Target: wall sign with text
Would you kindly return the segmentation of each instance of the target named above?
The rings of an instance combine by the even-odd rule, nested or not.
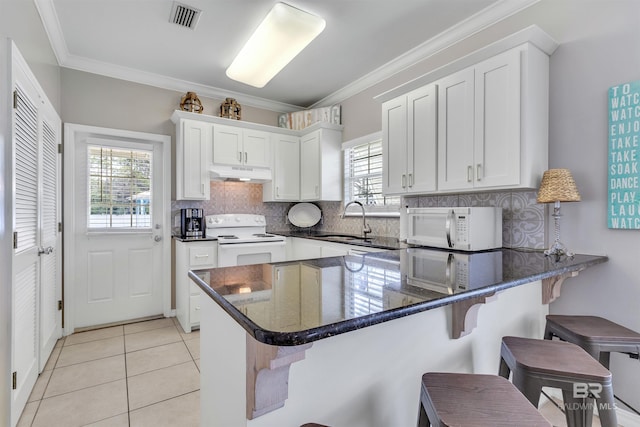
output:
[[[640,157],[640,81],[636,81],[609,88],[609,137],[608,144],[609,148],[608,177],[608,227],[618,229],[640,229],[640,176],[638,164]]]

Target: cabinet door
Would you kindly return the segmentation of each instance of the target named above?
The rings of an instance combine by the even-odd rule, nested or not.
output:
[[[408,110],[407,115],[408,119],[407,140],[407,191],[421,193],[435,191],[436,187],[437,169],[436,165],[437,161],[437,85],[430,85],[407,94],[407,101]]]
[[[214,125],[213,132],[213,156],[212,160],[214,164],[220,164],[239,165],[243,163],[244,155],[242,142],[242,129],[221,125]]]
[[[182,162],[178,161],[178,166],[176,171],[177,183],[176,198],[179,200],[209,200],[210,196],[207,158],[211,141],[211,125],[203,122],[188,120],[183,120],[182,125]]]
[[[382,188],[383,194],[400,194],[406,192],[407,178],[407,107],[406,96],[403,96],[383,103],[382,110],[383,176],[383,183]]]
[[[520,50],[511,50],[478,64],[475,68],[475,127],[474,148],[475,158],[474,169],[475,187],[488,187],[520,184],[520,54]]]
[[[243,163],[247,166],[269,167],[270,142],[269,139],[269,134],[265,132],[248,129],[243,129]]]
[[[474,115],[474,73],[473,68],[468,68],[445,78],[437,82],[438,86],[438,190],[464,189],[473,188],[473,168],[474,160],[473,145],[474,129],[473,125]]]
[[[301,138],[301,153],[300,166],[301,170],[300,179],[300,200],[319,200],[321,191],[320,184],[321,159],[320,156],[320,131],[315,131]]]
[[[282,135],[273,135],[274,160],[273,177],[273,196],[275,200],[286,200],[297,201],[300,197],[300,140],[298,136]]]

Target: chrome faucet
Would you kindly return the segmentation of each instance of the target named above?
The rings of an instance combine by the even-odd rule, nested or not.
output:
[[[362,218],[363,222],[362,229],[363,238],[365,239],[367,238],[367,234],[371,233],[372,231],[368,224],[366,223],[365,218],[365,211],[364,207],[361,202],[357,201],[354,200],[346,204],[344,208],[342,215],[341,213],[341,218],[344,218],[348,207],[353,204],[355,204],[359,205],[362,211]]]

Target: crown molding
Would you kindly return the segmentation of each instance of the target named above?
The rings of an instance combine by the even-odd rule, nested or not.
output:
[[[305,109],[304,107],[279,102],[219,88],[125,67],[73,55],[69,53],[55,8],[52,0],[34,0],[58,63],[60,67],[68,68],[180,92],[192,91],[196,90],[200,95],[218,99],[233,97],[244,105],[280,112],[289,112]],[[541,0],[501,0],[420,45],[306,108],[314,108],[336,104],[374,85],[505,18],[533,5]]]
[[[527,8],[541,0],[502,0],[486,8],[435,36],[364,76],[312,105],[308,108],[321,107],[336,104],[367,89],[384,80],[440,52],[494,24]]]

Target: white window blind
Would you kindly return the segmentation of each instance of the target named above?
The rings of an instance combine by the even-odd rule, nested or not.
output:
[[[345,185],[344,194],[345,202],[356,200],[362,203],[368,213],[398,212],[401,197],[385,197],[382,193],[382,141],[379,139],[374,141],[356,145],[344,150],[345,175],[344,180]],[[354,207],[353,212],[360,212]]]
[[[123,149],[105,146],[88,146],[89,187],[90,191],[88,226],[89,230],[142,230],[151,228],[151,210],[152,186],[151,177],[152,151]]]

